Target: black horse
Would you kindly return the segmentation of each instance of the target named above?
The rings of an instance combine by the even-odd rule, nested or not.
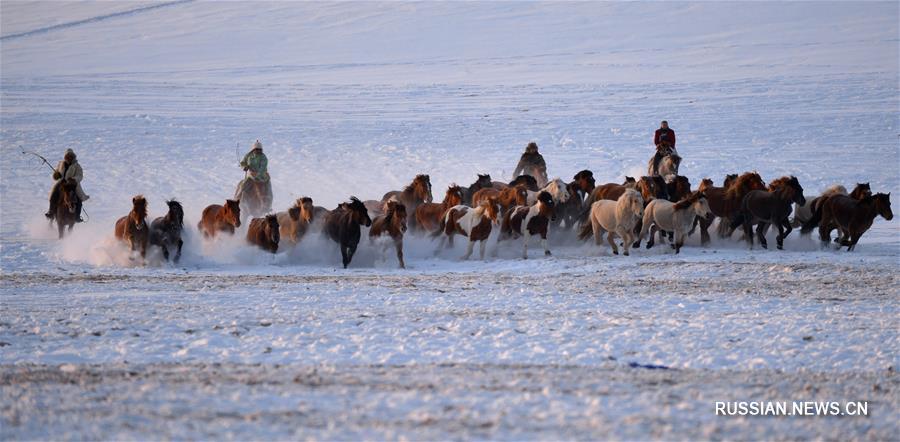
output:
[[[347,268],[356,250],[361,237],[361,231],[360,226],[364,225],[368,227],[372,222],[365,206],[360,200],[352,196],[350,202],[341,204],[327,215],[324,228],[328,237],[339,244],[342,256],[343,267]]]
[[[166,201],[169,209],[165,216],[154,219],[150,225],[150,244],[158,246],[162,249],[164,258],[168,261],[170,256],[170,250],[175,248],[175,255],[173,259],[175,263],[179,262],[181,256],[183,241],[181,237],[183,229],[184,212],[181,204],[177,201],[173,200]]]

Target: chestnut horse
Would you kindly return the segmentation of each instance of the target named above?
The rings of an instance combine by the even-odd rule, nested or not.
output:
[[[287,210],[276,214],[279,226],[281,239],[288,242],[293,245],[297,244],[309,230],[310,226],[313,221],[315,210],[312,198],[304,196],[295,201],[294,205]]]
[[[493,188],[482,189],[475,193],[472,203],[475,208],[484,201],[493,198],[500,205],[501,213],[504,213],[514,206],[527,204],[527,190],[525,186],[522,185],[510,186],[502,190],[497,190]]]
[[[548,223],[555,218],[555,203],[553,197],[547,191],[541,191],[535,204],[531,206],[515,206],[504,215],[498,240],[523,236],[523,260],[528,258],[527,248],[531,235],[540,235],[545,256],[551,256],[547,242]]]
[[[324,230],[328,237],[339,244],[342,257],[343,266],[346,270],[358,246],[361,236],[361,226],[371,226],[372,222],[365,206],[360,200],[355,197],[351,197],[350,203],[343,203],[329,213],[325,220]]]
[[[893,217],[890,201],[890,194],[879,193],[872,196],[865,196],[861,199],[856,199],[850,196],[836,195],[827,198],[821,205],[821,220],[819,226],[819,232],[823,247],[827,246],[830,241],[830,232],[836,228],[841,232],[839,238],[843,238],[839,244],[838,249],[844,246],[848,246],[848,251],[852,251],[861,237],[872,225],[875,217],[879,215],[889,222]]]
[[[753,245],[752,226],[757,225],[756,234],[762,247],[767,249],[767,243],[765,235],[769,225],[775,225],[779,232],[776,238],[778,250],[783,249],[783,242],[792,230],[789,218],[792,212],[794,203],[805,204],[802,187],[795,176],[786,176],[772,181],[766,191],[754,190],[747,193],[742,201],[740,210],[732,223],[732,228],[743,225],[745,233],[752,249]]]
[[[416,229],[431,232],[439,228],[441,219],[448,209],[457,205],[462,204],[463,198],[463,192],[461,187],[452,183],[446,191],[444,199],[440,204],[434,203],[424,203],[420,205],[415,209]]]
[[[149,241],[151,245],[159,246],[162,250],[164,259],[168,261],[170,256],[170,249],[175,249],[175,255],[173,261],[177,264],[180,259],[183,245],[183,241],[181,237],[184,226],[183,225],[184,213],[182,205],[178,201],[170,200],[166,202],[168,209],[168,213],[163,217],[159,217],[153,220],[150,225],[150,234]]]
[[[369,232],[370,243],[374,244],[379,237],[386,236],[390,238],[390,243],[382,242],[382,253],[392,243],[395,248],[400,268],[405,268],[405,264],[403,256],[403,237],[407,227],[406,221],[407,217],[406,209],[403,204],[393,200],[389,200],[386,204],[386,214],[377,217],[372,221],[371,228]],[[418,209],[422,209],[421,205]]]
[[[731,237],[734,229],[730,228],[731,219],[738,211],[744,196],[752,190],[765,190],[766,186],[759,174],[755,172],[746,172],[739,176],[735,174],[726,176],[722,187],[711,186],[711,181],[706,184],[701,184],[710,209],[710,215],[698,219],[701,230],[701,243],[706,244],[711,240],[708,230],[717,216],[720,219],[717,231],[720,238]]]
[[[198,228],[203,234],[205,238],[212,238],[216,236],[219,231],[226,232],[233,235],[236,228],[241,227],[240,214],[240,201],[227,199],[224,206],[215,204],[207,206],[202,212],[201,219],[198,223]]]
[[[146,258],[146,252],[149,241],[149,228],[146,221],[147,215],[147,200],[141,195],[137,195],[132,199],[133,207],[131,211],[128,215],[118,219],[115,225],[115,237],[128,244],[132,252],[139,249],[142,258]]]
[[[79,202],[77,195],[77,183],[72,177],[67,180],[62,182],[59,189],[59,200],[56,208],[55,219],[57,223],[58,231],[58,238],[61,239],[64,237],[64,230],[67,226],[70,234],[77,221],[77,206]]]
[[[485,188],[489,188],[493,187],[491,178],[489,174],[477,174],[477,180],[473,184],[468,187],[461,187],[463,195],[461,204],[468,205],[472,205],[472,198],[477,191]]]
[[[254,218],[249,222],[246,238],[249,243],[257,246],[264,250],[268,251],[273,254],[277,252],[280,240],[280,229],[277,215],[270,214],[260,218]]]
[[[442,248],[446,239],[452,247],[453,237],[458,234],[465,236],[469,239],[466,253],[461,259],[466,260],[471,256],[475,242],[480,241],[480,256],[483,261],[485,254],[487,241],[492,229],[492,224],[496,224],[500,213],[498,201],[493,197],[488,197],[480,202],[476,208],[460,205],[450,208],[445,215],[441,223],[441,228],[431,234],[433,238],[444,234],[438,249]]]

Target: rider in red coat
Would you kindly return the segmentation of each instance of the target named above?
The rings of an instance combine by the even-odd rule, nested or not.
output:
[[[668,125],[667,121],[662,121],[660,128],[655,131],[654,140],[654,145],[658,147],[662,144],[666,144],[674,149],[676,142],[676,138],[674,130],[670,129]]]

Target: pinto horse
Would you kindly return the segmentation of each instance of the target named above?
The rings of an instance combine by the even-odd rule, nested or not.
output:
[[[313,221],[315,210],[312,198],[304,196],[295,201],[294,205],[287,210],[276,214],[280,232],[281,239],[295,246],[302,239],[309,230],[310,226]]]
[[[523,260],[528,258],[527,248],[531,235],[540,235],[545,256],[551,256],[547,242],[548,223],[555,218],[554,200],[550,193],[541,191],[535,204],[531,206],[516,206],[507,211],[503,218],[500,235],[497,242],[506,238],[523,236]]]
[[[277,215],[273,214],[269,214],[261,218],[254,218],[249,222],[246,238],[249,243],[255,245],[264,250],[268,251],[273,254],[277,252],[280,240],[280,228]]]
[[[510,186],[502,190],[497,190],[493,188],[482,189],[475,193],[472,203],[475,208],[488,199],[494,199],[500,207],[501,213],[505,213],[511,208],[518,205],[527,205],[528,191],[524,185],[519,185],[515,186]]]
[[[767,242],[765,238],[769,225],[775,225],[779,232],[776,238],[778,250],[783,249],[783,242],[792,230],[789,218],[792,212],[794,202],[801,205],[805,204],[802,187],[795,176],[785,176],[771,182],[767,191],[753,190],[746,194],[741,204],[741,208],[731,225],[732,229],[742,225],[752,250],[753,245],[752,226],[757,225],[756,234],[762,247],[767,249]]]
[[[403,256],[403,236],[407,229],[407,215],[405,206],[397,201],[391,200],[386,203],[386,214],[377,217],[372,221],[371,228],[369,232],[370,243],[374,244],[379,237],[386,236],[390,239],[390,243],[382,241],[382,253],[392,243],[395,249],[400,268],[405,268],[405,264]]]
[[[160,247],[162,250],[164,259],[168,262],[170,255],[170,250],[174,249],[175,251],[173,262],[177,264],[181,256],[183,244],[182,237],[184,213],[182,205],[177,200],[170,200],[166,202],[169,210],[165,216],[154,219],[150,225],[150,235],[149,240],[150,244]]]
[[[223,206],[215,204],[207,206],[202,212],[201,219],[198,223],[198,228],[203,234],[205,238],[214,238],[218,232],[226,232],[233,235],[236,228],[241,227],[240,214],[240,201],[228,199]]]
[[[432,233],[433,238],[444,234],[439,249],[443,246],[446,239],[452,247],[453,237],[458,234],[465,236],[469,239],[466,254],[461,258],[466,261],[472,254],[475,242],[480,242],[480,258],[484,261],[487,241],[492,229],[492,224],[496,224],[500,213],[499,205],[495,197],[488,197],[480,202],[476,208],[460,205],[450,208],[444,216],[440,229]]]
[[[439,228],[441,219],[448,209],[457,205],[462,204],[463,198],[463,192],[461,187],[451,183],[446,192],[444,199],[440,204],[434,203],[424,203],[418,206],[415,210],[416,227],[421,230],[432,232]]]
[[[147,200],[141,195],[137,195],[132,199],[133,207],[131,211],[128,215],[118,219],[115,225],[115,237],[128,244],[132,252],[139,249],[142,258],[146,258],[146,252],[149,241],[149,228],[146,221],[147,215]]]
[[[384,203],[391,199],[395,199],[403,204],[408,209],[408,224],[415,226],[415,210],[420,204],[433,202],[432,187],[429,175],[425,174],[420,174],[415,176],[412,182],[401,191],[392,191],[388,192],[382,197],[381,202]]]
[[[489,174],[477,174],[477,180],[473,184],[467,187],[461,187],[463,195],[461,204],[467,205],[471,205],[474,194],[479,190],[493,187],[491,178]]]
[[[843,238],[838,245],[838,249],[844,246],[848,246],[848,251],[852,251],[861,237],[871,226],[876,216],[880,215],[886,220],[890,221],[893,217],[890,200],[890,194],[879,193],[872,196],[865,196],[861,199],[856,199],[850,196],[836,195],[827,198],[821,205],[821,220],[819,226],[819,232],[823,247],[829,244],[831,231],[836,228],[841,232],[839,238]]]
[[[59,192],[59,200],[56,208],[55,219],[57,223],[58,231],[58,239],[64,238],[64,231],[67,226],[70,234],[78,219],[77,211],[77,206],[79,202],[77,195],[77,182],[71,178],[60,183]]]
[[[330,239],[338,243],[341,251],[343,267],[346,269],[352,259],[358,246],[361,236],[361,226],[371,226],[372,222],[365,206],[360,200],[352,196],[349,203],[343,203],[329,213],[325,220],[324,230]]]

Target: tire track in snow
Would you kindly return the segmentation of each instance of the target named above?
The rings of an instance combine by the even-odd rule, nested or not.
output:
[[[33,36],[92,23],[100,22],[120,17],[138,14],[161,8],[193,2],[195,0],[178,0],[169,2],[147,6],[89,18],[60,24],[45,27],[4,36],[0,36],[0,41],[6,41]]]

